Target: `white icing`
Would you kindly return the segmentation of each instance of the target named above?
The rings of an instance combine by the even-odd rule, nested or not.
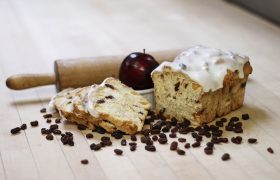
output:
[[[157,67],[153,72],[162,72],[163,68],[167,66],[171,67],[173,71],[179,71],[186,74],[193,80],[200,84],[203,88],[204,92],[207,92],[211,90],[214,91],[223,87],[223,82],[224,78],[227,73],[227,70],[235,71],[238,70],[239,74],[239,79],[244,77],[243,67],[245,63],[249,61],[249,57],[232,52],[228,51],[223,51],[218,49],[201,46],[196,46],[191,48],[190,48],[180,54],[175,58],[173,62],[164,62]]]
[[[93,97],[96,97],[97,89],[98,86],[103,86],[105,85],[105,81],[106,79],[99,85],[92,85],[87,95],[87,98],[84,99],[84,101],[86,104],[86,108],[91,115],[96,118],[100,117],[99,116],[99,112],[94,108],[95,102],[96,104],[97,99]]]

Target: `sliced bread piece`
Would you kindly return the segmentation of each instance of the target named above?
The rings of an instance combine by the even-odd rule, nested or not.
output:
[[[139,94],[131,88],[130,88],[123,84],[118,80],[114,78],[106,78],[102,84],[96,87],[92,87],[88,93],[88,99],[87,108],[90,114],[95,118],[102,119],[102,122],[98,124],[110,132],[112,131],[119,130],[125,132],[129,134],[134,134],[138,131],[141,131],[146,117],[151,106],[149,102]]]

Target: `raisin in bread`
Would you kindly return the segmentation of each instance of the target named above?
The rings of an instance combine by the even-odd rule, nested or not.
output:
[[[162,114],[167,118],[175,117],[179,120],[189,119],[193,125],[197,126],[211,121],[218,117],[222,116],[242,106],[245,93],[245,88],[248,77],[248,75],[252,73],[252,68],[249,62],[249,58],[235,53],[222,51],[218,49],[209,48],[201,46],[196,46],[185,51],[175,58],[174,62],[164,62],[151,73],[155,88],[156,112]]]
[[[134,134],[138,131],[141,131],[146,117],[151,106],[149,102],[139,94],[131,88],[130,88],[123,84],[118,80],[114,78],[106,78],[102,84],[96,87],[91,89],[88,93],[88,102],[87,108],[89,112],[93,117],[98,119],[102,119],[102,122],[98,124],[110,132],[112,128],[113,131],[118,130],[125,132],[129,134]]]

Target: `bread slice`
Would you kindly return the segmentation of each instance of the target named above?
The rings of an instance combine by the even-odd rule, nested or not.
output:
[[[74,112],[74,103],[73,99],[77,97],[77,93],[81,91],[82,89],[83,88],[78,88],[76,89],[66,89],[60,92],[55,96],[52,99],[53,106],[57,109],[61,117],[68,120],[69,121],[84,125],[91,129],[94,129],[94,125],[92,123],[88,123],[87,119],[81,116],[80,116]]]
[[[181,122],[185,119],[189,119],[194,126],[198,126],[211,121],[218,117],[225,115],[232,111],[237,109],[242,106],[245,93],[245,88],[248,77],[252,72],[252,68],[248,60],[232,59],[237,54],[226,54],[219,50],[201,47],[196,47],[185,52],[186,59],[176,62],[169,63],[163,64],[151,74],[155,87],[154,91],[156,103],[156,112],[159,113],[168,119],[174,117]],[[222,87],[213,90],[205,91],[206,88],[203,84],[210,87],[218,87],[220,79]],[[195,78],[199,79],[203,83],[199,83]],[[225,76],[221,75],[221,72],[225,72]],[[237,68],[233,70],[227,68]],[[215,58],[209,60],[206,58]],[[200,77],[206,74],[206,77]],[[213,80],[213,83],[207,80]],[[240,73],[244,75],[240,77]],[[204,59],[207,59],[206,64]],[[185,55],[182,53],[181,57]],[[208,54],[204,53],[205,50]],[[194,78],[191,78],[192,74]],[[214,53],[218,52],[217,55]]]
[[[102,122],[98,124],[110,132],[112,131],[119,130],[125,132],[129,134],[134,134],[138,131],[141,131],[146,117],[151,106],[149,102],[139,94],[131,88],[130,88],[123,84],[118,80],[114,78],[106,78],[102,84],[98,86],[91,89],[88,94],[88,99],[87,108],[90,114],[95,118],[102,119]]]

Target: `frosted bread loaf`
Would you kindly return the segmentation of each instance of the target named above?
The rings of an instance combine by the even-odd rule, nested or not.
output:
[[[123,131],[129,134],[134,134],[138,131],[141,131],[144,123],[145,118],[147,115],[151,105],[148,101],[135,91],[123,84],[118,80],[114,78],[108,78],[103,81],[103,83],[96,88],[92,88],[88,93],[88,104],[87,108],[89,112],[93,117],[98,119],[102,119],[101,123],[98,124],[110,132],[110,129]]]
[[[242,106],[244,98],[246,84],[248,77],[252,72],[248,57],[231,52],[227,52],[217,49],[201,46],[197,46],[189,49],[177,56],[173,62],[164,62],[151,73],[155,88],[156,110],[157,113],[161,112],[167,118],[175,117],[179,120],[187,119],[191,121],[193,125],[197,126],[211,121],[218,117],[222,116]]]

